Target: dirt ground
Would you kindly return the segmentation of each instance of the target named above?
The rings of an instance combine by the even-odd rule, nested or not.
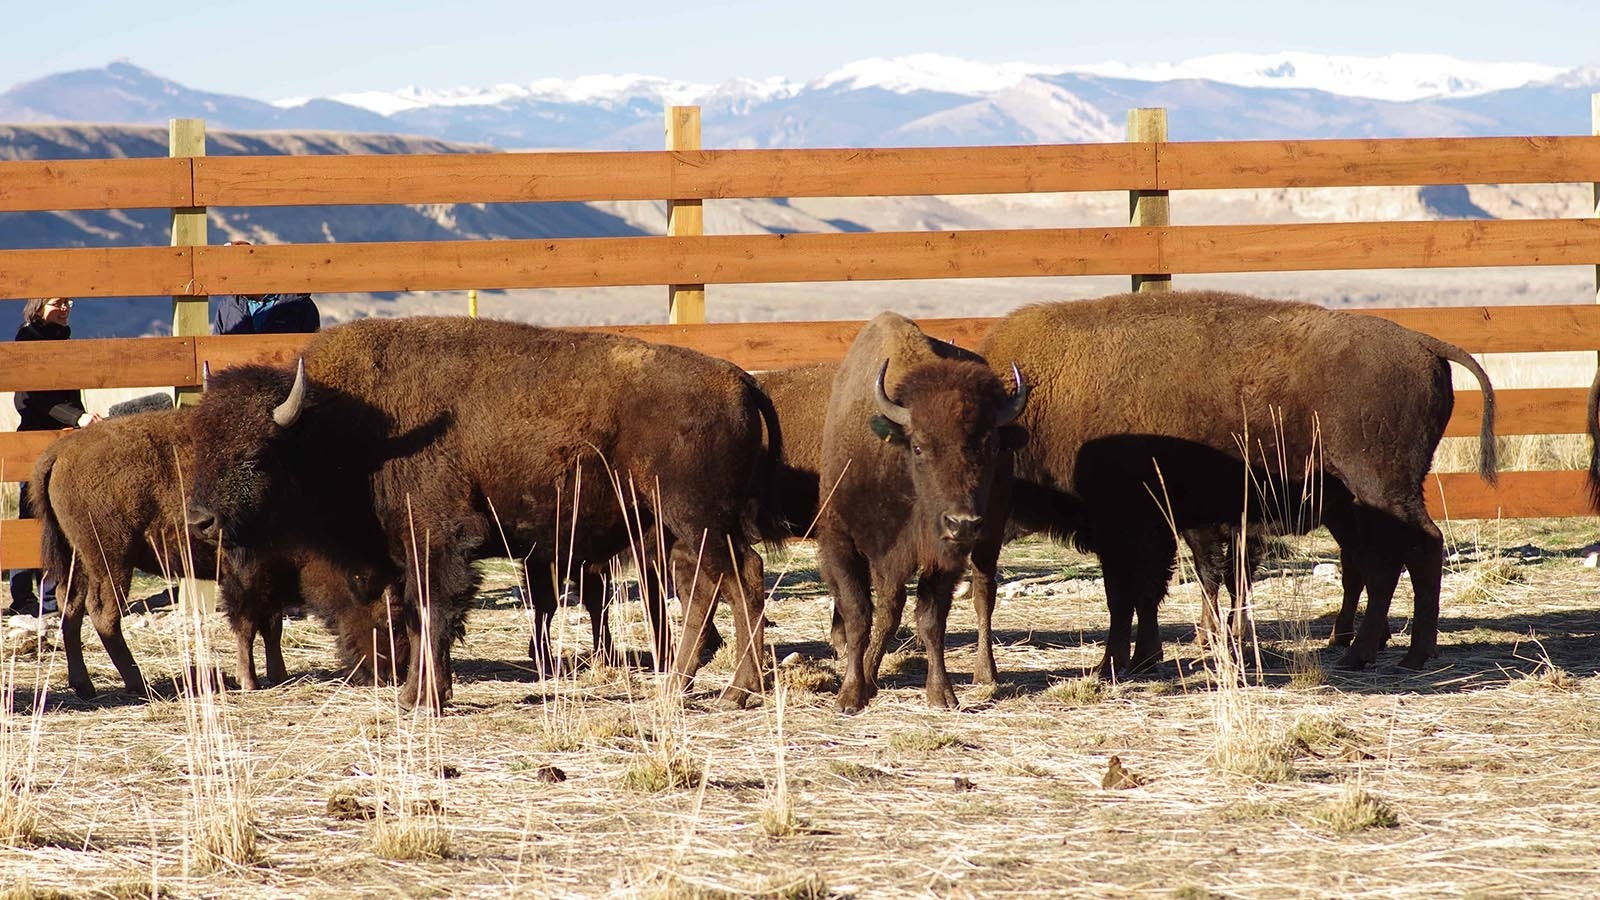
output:
[[[1168,661],[1156,675],[1111,687],[1083,677],[1100,658],[1106,613],[1095,559],[1034,539],[1007,548],[997,620],[999,686],[971,685],[974,631],[969,602],[957,600],[950,659],[962,710],[929,710],[922,699],[922,658],[910,647],[888,658],[885,691],[861,714],[845,718],[832,705],[838,679],[825,640],[830,609],[807,544],[768,561],[769,617],[778,688],[758,710],[723,712],[712,701],[729,668],[715,659],[681,702],[641,668],[583,668],[589,625],[574,603],[556,621],[569,672],[541,682],[526,665],[527,620],[510,563],[492,562],[457,659],[455,702],[441,718],[397,714],[393,691],[338,681],[328,636],[313,621],[291,619],[285,634],[291,681],[256,693],[189,696],[171,686],[184,670],[185,615],[147,578],[134,593],[156,595],[127,618],[130,642],[161,699],[139,703],[124,695],[92,633],[86,639],[100,698],[82,703],[67,691],[60,651],[13,626],[2,665],[13,700],[0,724],[0,832],[0,897],[336,897],[387,896],[732,897],[1081,897],[1584,896],[1600,883],[1600,655],[1599,570],[1583,563],[1600,531],[1589,519],[1451,525],[1439,661],[1420,674],[1398,669],[1411,602],[1404,585],[1391,622],[1400,630],[1371,672],[1340,672],[1321,648],[1339,599],[1335,549],[1325,536],[1288,540],[1254,594],[1262,666],[1243,687],[1220,686],[1191,640],[1199,589],[1181,574],[1163,611]],[[232,643],[219,616],[206,615],[199,655],[232,674]],[[636,602],[618,602],[615,632],[639,664],[647,645]]]

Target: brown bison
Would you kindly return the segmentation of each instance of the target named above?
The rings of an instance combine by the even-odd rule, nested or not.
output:
[[[1402,568],[1409,568],[1415,593],[1414,636],[1401,664],[1415,669],[1436,655],[1443,540],[1423,503],[1423,482],[1453,406],[1449,361],[1471,370],[1484,389],[1480,475],[1494,480],[1493,392],[1483,368],[1457,347],[1378,318],[1217,292],[1181,292],[1155,297],[1132,295],[1024,307],[1001,319],[980,348],[990,360],[1016,360],[1037,394],[1021,421],[1032,438],[1017,456],[1013,516],[1020,528],[1069,538],[1101,558],[1112,621],[1100,673],[1110,679],[1158,664],[1162,653],[1156,613],[1174,566],[1177,531],[1248,521],[1276,532],[1303,532],[1324,523],[1340,544],[1350,583],[1368,591],[1368,611],[1341,664],[1357,667],[1373,662],[1387,639],[1390,601]],[[1135,612],[1139,626],[1132,656],[1128,648]],[[1343,620],[1335,625],[1335,641],[1348,640]]]
[[[391,577],[368,571],[351,575],[319,555],[308,552],[261,554],[240,565],[219,565],[213,547],[186,537],[180,487],[195,463],[182,410],[116,417],[64,435],[48,447],[36,462],[29,485],[30,499],[42,522],[42,563],[63,584],[62,629],[70,686],[86,700],[96,694],[82,654],[81,625],[86,609],[128,692],[143,697],[147,686],[120,630],[121,610],[135,569],[175,579],[185,575],[218,579],[219,592],[237,639],[238,679],[245,690],[257,687],[253,650],[255,634],[262,634],[270,681],[287,678],[280,647],[283,608],[304,599],[338,637],[342,664],[381,680],[390,668],[389,631],[381,595]]]
[[[685,687],[698,666],[700,642],[719,595],[731,599],[740,652],[725,702],[746,705],[763,689],[762,563],[750,544],[758,535],[759,498],[769,475],[768,449],[780,441],[771,407],[749,376],[731,364],[684,349],[613,336],[474,319],[420,318],[357,321],[324,331],[307,345],[298,372],[243,365],[217,375],[190,422],[198,453],[190,525],[230,546],[255,546],[290,531],[314,546],[335,541],[348,557],[386,560],[405,572],[402,608],[413,654],[400,703],[437,707],[450,697],[450,643],[459,633],[478,581],[469,562],[492,555],[525,558],[535,574],[559,560],[608,561],[652,528],[667,535],[672,581],[691,598],[673,672]],[[555,609],[555,578],[531,577],[537,643]]]
[[[754,373],[758,382],[771,399],[783,429],[784,448],[774,479],[773,495],[781,519],[792,538],[811,537],[820,504],[829,501],[832,485],[819,488],[822,431],[838,363],[817,363]],[[899,584],[894,594],[875,603],[871,636],[864,660],[866,677],[875,681],[888,647],[899,626],[906,601],[905,584]],[[973,598],[979,612],[977,654],[973,677],[976,683],[993,684],[998,678],[990,635],[990,615],[994,602],[994,582],[991,577],[987,595]],[[836,606],[829,641],[842,660],[847,650],[843,621]],[[937,341],[944,352],[961,359],[962,350]],[[992,575],[997,558],[991,553],[986,562],[981,558],[974,561],[976,565],[988,565]]]
[[[1003,531],[1009,479],[1009,452],[1024,442],[1027,435],[1012,424],[1027,403],[1028,391],[1019,375],[1014,397],[979,358],[927,337],[912,321],[893,313],[882,313],[862,328],[835,375],[823,430],[820,482],[833,492],[818,516],[818,559],[843,623],[846,643],[845,671],[837,705],[845,712],[858,711],[877,691],[865,658],[872,629],[873,591],[886,600],[899,594],[909,576],[918,575],[916,620],[929,665],[925,692],[931,706],[952,708],[958,705],[944,665],[944,632],[953,590],[981,537]],[[998,537],[983,545],[998,547]]]

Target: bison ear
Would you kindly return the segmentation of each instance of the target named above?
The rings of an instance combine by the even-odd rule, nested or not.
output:
[[[874,434],[883,442],[905,444],[907,440],[903,427],[881,415],[871,418],[870,427]]]
[[[1016,451],[1022,449],[1027,443],[1030,435],[1025,427],[1013,425],[1007,425],[997,429],[1000,447],[1008,451]]]

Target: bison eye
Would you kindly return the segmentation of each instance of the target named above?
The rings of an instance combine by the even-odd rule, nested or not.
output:
[[[913,454],[917,456],[923,456],[923,450],[921,446],[917,444],[912,444],[912,450]]]

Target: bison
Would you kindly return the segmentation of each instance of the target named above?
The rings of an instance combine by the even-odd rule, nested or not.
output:
[[[944,665],[944,630],[953,591],[981,537],[1003,531],[1009,479],[1009,454],[1027,438],[1013,423],[1027,403],[1028,390],[1019,374],[1014,397],[980,358],[926,336],[912,321],[893,313],[883,313],[862,328],[835,375],[823,429],[820,482],[833,492],[817,518],[818,558],[844,627],[846,655],[838,706],[847,713],[860,710],[876,692],[875,657],[869,670],[865,658],[872,629],[872,591],[885,600],[900,595],[907,578],[918,575],[917,629],[929,659],[926,696],[931,706],[953,708],[957,705]],[[875,655],[880,657],[889,627],[880,628]]]
[[[395,320],[363,320],[327,329],[308,343],[296,372],[255,365],[235,367],[216,376],[190,423],[199,453],[188,519],[192,527],[229,545],[250,547],[285,532],[338,543],[349,558],[385,560],[405,572],[402,610],[413,651],[401,705],[438,707],[450,697],[450,651],[478,582],[470,561],[503,554],[528,559],[535,573],[559,560],[607,561],[653,528],[665,535],[673,582],[690,597],[672,673],[686,687],[698,668],[700,643],[720,595],[733,606],[739,653],[723,702],[746,706],[763,690],[762,564],[751,543],[765,533],[760,502],[781,437],[770,406],[748,374],[729,363],[689,350],[616,336],[474,319],[419,317]],[[533,577],[536,643],[555,608],[555,578]]]
[[[1484,413],[1480,430],[1480,476],[1494,481],[1493,391],[1481,366],[1460,348],[1379,318],[1219,292],[1199,291],[1152,296],[1128,295],[1021,307],[999,321],[980,346],[989,360],[1016,360],[1037,396],[1020,421],[1032,437],[1016,459],[1013,516],[1019,528],[1070,539],[1102,561],[1111,625],[1099,674],[1109,679],[1152,667],[1163,658],[1156,613],[1174,566],[1177,532],[1244,521],[1273,531],[1298,534],[1324,523],[1341,546],[1349,586],[1368,592],[1368,612],[1352,639],[1353,603],[1335,625],[1334,642],[1350,644],[1340,664],[1355,668],[1373,662],[1388,636],[1388,608],[1402,568],[1410,569],[1415,598],[1414,635],[1401,664],[1416,669],[1436,655],[1443,540],[1423,503],[1423,482],[1453,406],[1449,361],[1467,367],[1484,389]],[[1129,644],[1135,611],[1139,627],[1131,658]]]
[[[164,576],[218,577],[220,597],[237,638],[238,679],[245,690],[257,687],[253,650],[255,634],[262,634],[270,681],[286,678],[280,643],[283,608],[303,598],[338,637],[341,663],[380,680],[391,666],[387,618],[381,596],[391,577],[375,572],[349,573],[314,552],[277,552],[258,555],[239,566],[226,559],[220,569],[214,548],[187,538],[180,487],[195,461],[186,426],[187,411],[175,410],[118,417],[65,435],[48,446],[36,462],[29,485],[30,499],[42,522],[42,564],[63,583],[62,630],[70,687],[88,700],[97,692],[84,664],[80,628],[86,609],[129,693],[145,696],[146,684],[120,630],[121,611],[135,568]]]

